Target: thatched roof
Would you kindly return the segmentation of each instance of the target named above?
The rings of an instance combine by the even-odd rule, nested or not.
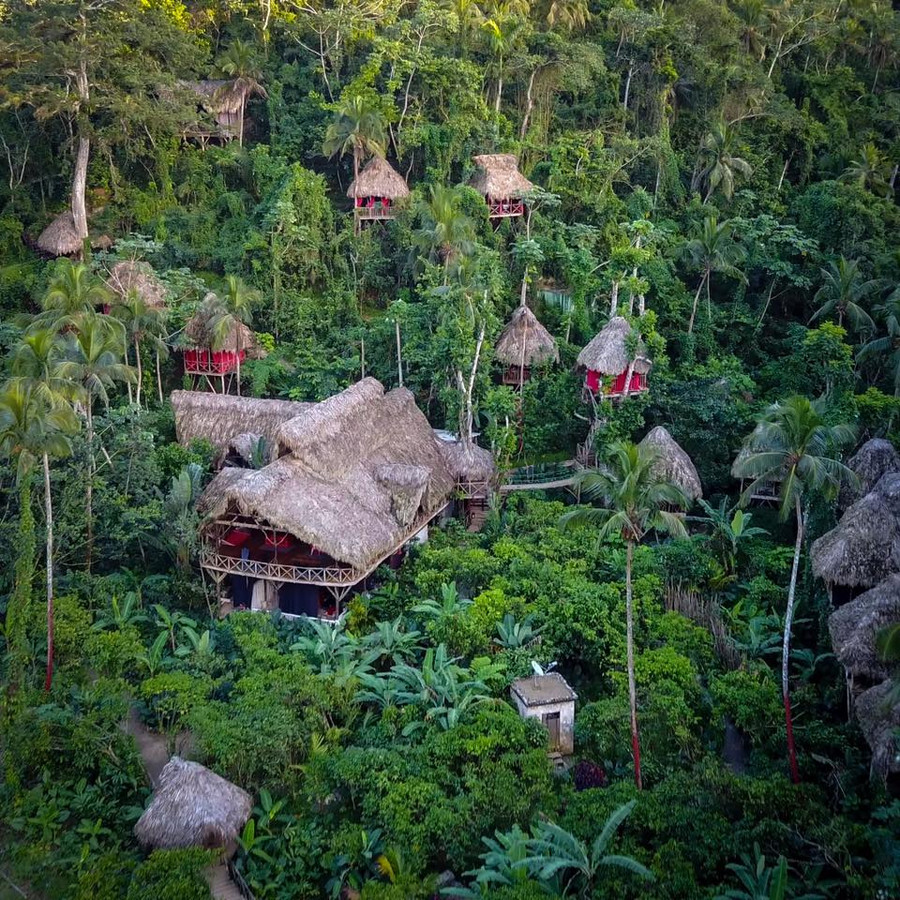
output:
[[[258,399],[216,393],[175,390],[170,398],[175,417],[176,436],[179,443],[186,446],[196,439],[206,439],[223,453],[240,435],[251,434],[264,437],[269,445],[274,447],[280,426],[312,408],[315,404],[280,400]]]
[[[111,269],[106,282],[107,287],[115,294],[120,301],[125,301],[131,291],[135,291],[148,307],[160,309],[166,306],[166,289],[157,278],[151,267],[146,263],[133,260],[125,260],[116,263]]]
[[[216,295],[211,292],[206,295],[202,304],[185,326],[183,336],[184,343],[187,347],[212,348],[214,341],[210,327],[210,318],[218,307]],[[253,331],[243,323],[236,322],[222,343],[215,347],[218,351],[236,351],[239,346],[251,357],[258,355],[263,358],[266,354],[259,348]]]
[[[467,183],[479,193],[485,196],[500,200],[518,199],[532,190],[535,186],[519,172],[516,157],[512,154],[487,154],[474,156],[473,161],[478,168]]]
[[[143,846],[154,848],[177,848],[202,847],[212,849],[233,845],[252,811],[252,799],[250,794],[196,762],[187,761],[175,756],[163,768],[153,799],[136,824],[134,830],[136,836]]]
[[[210,112],[217,115],[237,116],[241,109],[241,94],[231,89],[233,82],[226,79],[205,79],[197,81],[179,81],[179,85],[184,89],[196,94],[202,105]]]
[[[690,501],[702,497],[702,485],[697,470],[688,454],[674,439],[668,430],[662,426],[656,426],[640,441],[640,446],[652,448],[657,454],[652,468],[658,478],[673,483],[682,489]]]
[[[897,735],[900,728],[900,702],[889,702],[896,684],[891,680],[887,680],[863,693],[856,699],[855,710],[860,728],[872,751],[872,770],[884,778],[889,774],[900,772],[900,746],[898,746]]]
[[[254,470],[245,468],[226,466],[217,473],[202,492],[197,502],[197,510],[201,516],[213,519],[221,517],[225,512],[228,501],[228,491]]]
[[[37,245],[40,250],[49,255],[57,257],[71,255],[78,253],[83,249],[83,243],[77,232],[71,211],[65,211],[57,216],[41,233],[37,239]]]
[[[813,542],[811,549],[811,560],[814,574],[829,583],[850,587],[872,587],[891,575],[900,571],[900,523],[884,498],[874,491],[849,507],[836,527]]]
[[[871,492],[875,494],[881,498],[896,518],[900,521],[900,473],[896,472],[888,472],[879,479],[874,486]]]
[[[495,346],[495,357],[503,364],[509,366],[536,366],[552,360],[558,362],[559,352],[554,338],[538,320],[532,311],[525,305],[520,305],[514,312],[509,322],[503,330]]]
[[[851,673],[879,682],[891,675],[891,666],[881,661],[878,656],[876,643],[878,634],[882,629],[900,621],[900,575],[895,574],[833,612],[828,621],[834,652],[839,662]]]
[[[842,487],[840,495],[840,505],[844,508],[872,490],[875,485],[885,474],[900,472],[900,455],[889,441],[878,438],[866,441],[846,464],[857,475],[859,482],[857,488],[846,484]]]
[[[370,197],[384,197],[395,200],[409,196],[409,189],[404,179],[383,157],[377,155],[372,157],[360,173],[359,178],[353,181],[348,188],[346,195],[351,198]]]
[[[604,375],[618,375],[627,370],[631,358],[627,349],[627,339],[633,329],[630,323],[622,317],[613,317],[579,354],[576,364]],[[647,348],[639,338],[636,350],[634,371],[641,374],[648,373],[652,364],[647,356]]]
[[[480,483],[493,481],[497,473],[495,462],[491,453],[475,444],[466,445],[461,439],[450,441],[440,440],[440,449],[447,464],[456,479],[461,482]]]
[[[282,425],[276,434],[280,457],[262,469],[245,473],[223,488],[225,506],[241,514],[262,521],[324,551],[331,557],[361,570],[368,569],[410,536],[410,525],[434,516],[448,501],[457,481],[447,463],[439,441],[408,390],[401,388],[385,393],[382,384],[368,377],[339,394],[320,403]]]

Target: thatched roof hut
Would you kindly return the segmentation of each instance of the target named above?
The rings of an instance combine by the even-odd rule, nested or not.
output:
[[[175,756],[163,768],[153,799],[134,827],[135,836],[145,847],[166,849],[196,847],[213,849],[233,846],[252,811],[252,798],[247,792],[196,762],[187,761]]]
[[[202,304],[185,326],[183,334],[183,342],[187,347],[208,348],[213,346],[214,340],[210,325],[210,319],[218,306],[216,295],[211,292],[206,295]],[[215,347],[219,351],[231,351],[244,350],[251,358],[258,354],[261,358],[266,355],[258,346],[253,331],[243,323],[236,322],[224,340]]]
[[[520,199],[534,188],[533,184],[519,172],[516,156],[512,154],[483,154],[472,157],[477,169],[467,183],[485,197],[500,200]]]
[[[656,426],[640,441],[640,446],[652,448],[657,454],[652,468],[658,478],[673,483],[682,489],[686,496],[692,501],[702,497],[702,485],[697,471],[690,457],[674,439],[668,430],[662,426]]]
[[[440,439],[439,443],[441,452],[447,465],[455,478],[461,483],[482,484],[490,484],[498,474],[492,453],[474,443],[467,446],[464,441],[457,438],[453,440]]]
[[[885,499],[874,490],[849,507],[836,527],[813,542],[811,549],[811,560],[814,574],[830,584],[851,587],[872,587],[900,570],[900,523]]]
[[[437,438],[409,391],[401,387],[387,393],[379,382],[368,377],[339,394],[316,405],[281,425],[277,432],[278,458],[261,470],[250,470],[221,487],[222,500],[208,500],[294,537],[359,570],[367,570],[404,542],[416,521],[428,521],[448,502],[457,483]]]
[[[897,734],[900,729],[900,702],[890,702],[896,685],[892,680],[887,680],[864,692],[856,699],[855,710],[858,723],[863,734],[872,751],[872,770],[883,778],[892,773],[900,772],[900,746],[898,746]]]
[[[559,362],[559,352],[554,338],[526,305],[520,305],[515,310],[509,322],[500,334],[495,347],[495,358],[506,366],[523,366],[528,367],[540,365],[550,361]]]
[[[37,239],[37,245],[40,250],[48,255],[56,257],[73,255],[81,252],[83,248],[82,238],[78,234],[71,211],[67,210],[59,214],[41,233]]]
[[[215,117],[217,123],[226,133],[237,134],[240,125],[239,120],[242,107],[242,98],[239,91],[232,90],[233,81],[221,79],[205,79],[197,81],[180,81],[179,86],[197,96],[199,104],[209,113]]]
[[[158,279],[149,264],[135,260],[124,260],[116,263],[111,269],[106,282],[107,287],[120,301],[125,301],[133,290],[149,308],[164,309],[166,305],[166,289]]]
[[[393,201],[408,197],[410,192],[405,180],[383,157],[376,155],[371,158],[360,173],[358,178],[351,183],[346,193],[347,197],[354,198],[383,197]]]
[[[877,438],[865,442],[859,449],[854,456],[849,459],[847,465],[857,476],[859,480],[858,486],[843,485],[840,495],[840,506],[845,507],[869,493],[884,474],[900,472],[900,455],[889,441]]]
[[[186,446],[196,439],[205,439],[222,452],[226,451],[240,435],[262,436],[270,446],[274,447],[280,427],[287,422],[303,414],[316,404],[279,400],[248,398],[225,394],[177,390],[172,393],[170,398],[175,417],[176,436],[179,443]]]
[[[618,375],[626,371],[631,360],[627,347],[627,340],[632,331],[632,325],[622,317],[613,317],[579,354],[577,364],[589,370],[598,372],[603,375]],[[652,365],[647,355],[647,348],[639,338],[634,357],[634,372],[641,374],[648,373]]]
[[[836,658],[853,675],[865,677],[873,681],[880,681],[890,676],[892,667],[879,659],[876,645],[878,633],[884,628],[900,621],[900,575],[895,574],[836,610],[829,616],[828,625]]]

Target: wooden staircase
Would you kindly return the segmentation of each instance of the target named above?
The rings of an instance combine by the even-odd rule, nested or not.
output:
[[[489,512],[489,500],[485,497],[472,497],[467,502],[467,530],[470,532],[479,532],[482,528]]]

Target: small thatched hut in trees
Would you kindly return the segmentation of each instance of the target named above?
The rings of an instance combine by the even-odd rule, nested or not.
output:
[[[624,317],[613,317],[579,354],[576,364],[586,370],[585,389],[601,398],[616,399],[647,392],[647,377],[652,365],[643,342],[638,335],[633,355],[629,350],[628,343],[633,330],[631,325]]]
[[[44,253],[52,257],[73,256],[81,253],[83,249],[83,242],[77,231],[72,213],[68,210],[57,215],[37,238],[37,247]]]
[[[354,201],[354,215],[357,229],[367,222],[393,219],[396,214],[396,204],[409,196],[409,189],[404,179],[383,157],[377,155],[371,158],[359,175],[350,185],[346,195]]]
[[[202,121],[193,122],[184,136],[205,143],[210,140],[222,142],[238,138],[244,129],[242,120],[247,98],[242,99],[239,92],[231,90],[233,82],[225,79],[205,79],[197,81],[182,81],[178,83],[182,89],[196,95],[198,108],[214,120],[214,126]]]
[[[202,532],[201,566],[234,605],[260,609],[280,609],[284,614],[335,617],[346,594],[426,528],[454,497],[458,480],[449,455],[406,389],[401,388],[385,393],[382,384],[369,377],[283,423],[275,432],[276,460],[260,469],[223,470],[200,499],[207,516]]]
[[[516,157],[512,154],[484,154],[474,156],[473,161],[477,167],[468,184],[485,197],[491,219],[496,219],[523,216],[525,210],[524,197],[534,189],[534,185],[520,173]]]
[[[640,446],[651,448],[657,455],[652,469],[658,478],[672,483],[679,487],[692,502],[702,497],[702,485],[697,471],[689,455],[674,439],[668,430],[662,426],[656,426],[640,441]]]
[[[846,602],[862,590],[869,589],[900,570],[900,523],[888,502],[876,491],[872,491],[849,507],[836,527],[813,542],[811,549],[811,561],[814,574],[826,582],[834,602]]]
[[[843,484],[840,495],[840,505],[845,508],[871,491],[884,475],[891,473],[900,473],[900,455],[889,441],[878,438],[866,441],[846,464],[858,477],[858,485]]]
[[[467,445],[455,435],[448,432],[438,431],[438,436],[442,454],[457,482],[456,494],[458,502],[458,512],[465,521],[470,531],[479,531],[487,515],[497,476],[496,466],[492,453],[474,444]]]
[[[198,763],[184,760],[175,755],[163,769],[153,799],[136,824],[134,832],[141,844],[152,849],[198,848],[235,850],[238,836],[252,811],[252,798],[247,792]]]
[[[183,348],[184,372],[192,377],[192,383],[196,377],[206,381],[211,390],[216,390],[212,382],[213,377],[219,379],[219,388],[223,394],[227,392],[233,373],[240,374],[240,367],[247,358],[262,358],[266,355],[259,346],[252,330],[244,324],[236,321],[224,339],[216,340],[211,327],[210,317],[215,307],[210,301],[216,295],[208,294],[198,311],[186,324],[183,335]]]
[[[745,444],[739,451],[732,465],[731,473],[733,477],[740,480],[742,494],[749,485],[754,485],[748,499],[752,501],[769,504],[779,502],[782,479],[779,475],[774,475],[764,480],[759,481],[747,475],[746,464],[752,453],[749,445]]]
[[[167,292],[165,287],[158,279],[149,264],[135,260],[124,260],[113,264],[106,282],[107,287],[120,303],[126,301],[132,292],[136,293],[148,308],[165,309]]]
[[[559,352],[554,338],[540,322],[527,305],[521,304],[514,312],[509,322],[500,334],[495,347],[495,357],[504,367],[502,383],[519,387],[531,377],[531,368],[551,362],[559,362]]]
[[[185,446],[198,439],[209,441],[219,452],[221,460],[232,446],[240,452],[246,436],[264,439],[267,445],[274,448],[279,430],[282,425],[312,408],[316,404],[280,400],[244,398],[231,395],[192,391],[173,391],[170,398],[175,417],[176,439]]]
[[[881,630],[900,621],[900,574],[894,574],[835,611],[829,616],[828,625],[836,658],[853,678],[868,684],[880,682],[892,675],[892,667],[880,659],[877,650],[877,637]]]
[[[897,737],[900,732],[900,702],[896,698],[896,683],[892,680],[887,680],[863,692],[856,700],[855,709],[857,720],[864,737],[872,750],[872,771],[883,778],[900,771],[900,744]]]

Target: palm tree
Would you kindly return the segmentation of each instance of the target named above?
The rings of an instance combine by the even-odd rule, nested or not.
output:
[[[17,477],[20,485],[20,534],[23,539],[20,544],[20,554],[27,555],[21,570],[17,562],[17,579],[24,576],[24,566],[30,568],[34,550],[33,520],[30,507],[30,478],[37,461],[42,460],[46,525],[47,655],[45,690],[49,691],[52,682],[54,651],[53,514],[50,474],[50,458],[62,458],[71,452],[70,434],[77,430],[77,422],[72,409],[58,394],[51,394],[56,375],[46,381],[24,377],[13,378],[6,385],[0,397],[0,452],[16,458]],[[16,615],[24,615],[30,600],[30,573],[26,585],[16,584]],[[24,621],[13,624],[13,632],[24,629]]]
[[[572,888],[577,886],[577,896],[584,898],[593,897],[602,873],[610,867],[621,869],[636,875],[650,882],[655,878],[650,871],[631,857],[607,853],[607,849],[618,829],[634,808],[636,800],[621,806],[611,814],[590,847],[571,833],[552,822],[541,822],[537,827],[536,836],[528,841],[528,857],[520,864],[534,871],[538,879],[546,884],[561,876],[563,885],[562,895],[567,896]]]
[[[845,316],[855,331],[874,331],[874,323],[870,315],[862,306],[863,300],[880,287],[880,282],[874,280],[864,281],[860,271],[858,260],[848,260],[842,256],[835,262],[830,262],[828,267],[820,270],[824,282],[813,297],[818,308],[811,318],[810,323],[819,318],[836,313],[838,326],[843,327]]]
[[[746,283],[746,277],[736,266],[746,258],[743,248],[733,240],[731,221],[718,222],[716,217],[712,216],[704,220],[700,233],[685,245],[684,252],[693,265],[701,270],[702,276],[694,296],[691,315],[688,326],[688,334],[692,334],[701,291],[706,287],[708,315],[711,319],[711,305],[710,282],[712,272],[719,273]]]
[[[762,61],[765,55],[766,47],[764,34],[769,23],[768,18],[768,9],[765,0],[742,0],[732,8],[740,23],[740,38],[746,53]]]
[[[574,509],[560,519],[560,526],[596,525],[598,541],[618,534],[626,544],[626,631],[628,679],[635,780],[638,790],[642,788],[634,663],[632,568],[635,547],[651,529],[683,537],[686,533],[682,519],[670,508],[685,509],[690,503],[680,487],[661,479],[655,471],[656,453],[653,448],[639,446],[627,441],[613,443],[602,467],[585,473],[579,478],[578,483],[583,495],[601,503],[601,507]]]
[[[134,382],[134,370],[122,361],[124,354],[124,343],[119,334],[112,332],[107,323],[108,317],[94,315],[83,318],[76,330],[70,333],[67,349],[67,358],[60,363],[58,372],[61,377],[69,379],[80,386],[84,393],[86,432],[88,451],[88,475],[86,482],[87,571],[91,571],[93,544],[93,515],[92,511],[93,483],[95,471],[93,412],[94,401],[99,398],[107,409],[109,405],[109,390],[118,382]]]
[[[586,0],[550,0],[547,10],[546,19],[547,24],[550,28],[557,27],[564,32],[569,33],[575,30],[580,30],[585,28],[592,17]]]
[[[870,339],[861,349],[859,355],[860,362],[868,359],[877,354],[882,354],[886,356],[888,365],[892,371],[894,386],[894,397],[900,397],[900,288],[896,288],[883,304],[874,308],[886,328],[884,335]]]
[[[237,100],[239,107],[239,129],[238,133],[239,147],[243,144],[245,110],[247,102],[252,96],[267,97],[267,93],[261,83],[262,73],[258,66],[252,47],[236,38],[218,61],[217,67],[221,73],[230,79],[230,83],[220,90],[230,99]]]
[[[361,163],[366,156],[376,155],[385,156],[387,134],[385,118],[380,108],[364,95],[355,95],[343,98],[337,108],[334,119],[327,129],[323,146],[323,153],[330,158],[336,155],[343,157],[347,152],[352,153],[354,169],[354,180],[358,180]]]
[[[823,400],[814,401],[795,395],[782,403],[775,403],[766,410],[745,443],[745,450],[735,463],[735,476],[751,480],[741,498],[745,504],[760,485],[766,482],[780,482],[780,518],[785,521],[793,511],[796,521],[796,537],[786,608],[782,646],[782,687],[791,778],[795,783],[799,781],[790,702],[789,668],[791,636],[797,579],[805,531],[804,505],[813,491],[836,492],[843,479],[853,480],[855,476],[848,468],[835,458],[840,449],[852,441],[855,430],[848,424],[828,425]]]
[[[733,197],[736,175],[749,176],[752,172],[752,167],[743,158],[736,156],[734,147],[736,138],[735,130],[726,122],[718,122],[704,138],[701,144],[700,155],[701,168],[695,176],[692,188],[696,188],[701,184],[706,184],[704,203],[708,202],[713,193],[720,189],[728,201]]]
[[[893,192],[890,182],[890,166],[885,161],[877,147],[871,142],[862,147],[858,159],[852,160],[838,180],[857,184],[860,187],[882,197],[890,197]]]
[[[418,205],[419,227],[413,236],[420,249],[432,259],[440,260],[444,266],[444,284],[448,282],[451,265],[472,252],[475,242],[475,224],[462,208],[463,191],[457,186],[450,187],[437,184],[430,186],[427,197],[422,198]]]
[[[85,317],[93,316],[98,307],[110,304],[114,296],[101,279],[96,276],[86,264],[73,262],[67,259],[59,261],[41,304],[42,309],[32,322],[33,327],[42,328],[47,327],[59,332],[73,328]]]
[[[134,349],[137,374],[136,394],[135,398],[137,406],[141,407],[141,401],[143,382],[143,369],[141,353],[142,345],[145,341],[150,341],[154,349],[157,362],[157,376],[159,376],[159,359],[168,352],[164,339],[165,331],[165,313],[163,309],[147,304],[137,291],[133,290],[127,294],[122,303],[115,305],[113,312],[114,317],[122,323]],[[159,377],[157,377],[160,404],[163,400]]]
[[[212,306],[212,313],[207,323],[212,340],[212,350],[220,350],[234,338],[237,361],[237,393],[241,395],[241,355],[247,348],[243,347],[245,327],[252,323],[252,305],[259,297],[259,292],[250,288],[237,276],[229,275],[226,279],[226,290]]]

